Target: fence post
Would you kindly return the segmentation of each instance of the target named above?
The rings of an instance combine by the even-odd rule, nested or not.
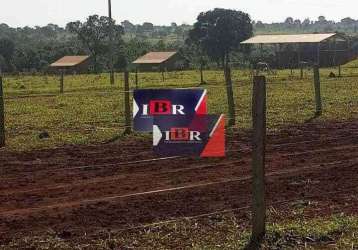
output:
[[[320,78],[319,66],[320,65],[316,64],[314,66],[314,84],[315,94],[316,112],[315,116],[320,116],[322,113],[322,106],[321,95]]]
[[[64,70],[61,69],[60,74],[60,93],[63,94],[64,92]]]
[[[228,109],[229,117],[228,126],[230,127],[234,126],[236,122],[235,119],[236,119],[235,104],[233,90],[231,74],[231,68],[228,66],[226,66],[225,73],[225,79],[227,92],[228,98]]]
[[[135,77],[135,84],[137,90],[138,88],[138,68],[136,68]]]
[[[125,117],[125,129],[124,134],[126,135],[131,133],[131,122],[130,103],[130,97],[129,78],[129,72],[126,70],[124,74],[124,99]]]
[[[339,73],[339,77],[341,77],[341,65],[339,63],[338,69]]]
[[[203,67],[203,64],[201,61],[200,66],[200,85],[203,85],[204,83]]]
[[[162,82],[166,82],[165,81],[164,68],[162,71]]]
[[[253,121],[253,138],[252,173],[253,177],[252,188],[252,193],[253,197],[252,202],[252,234],[248,249],[258,249],[261,244],[266,232],[266,215],[265,192],[265,158],[266,136],[266,80],[265,76],[254,76],[252,117]]]
[[[0,148],[3,147],[5,147],[5,116],[4,103],[3,86],[3,80],[2,75],[0,70]]]
[[[304,64],[300,63],[300,79],[302,80],[304,77],[303,65]]]

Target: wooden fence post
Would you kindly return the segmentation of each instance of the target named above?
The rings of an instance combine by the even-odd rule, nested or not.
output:
[[[225,73],[225,79],[227,92],[228,98],[228,109],[229,117],[228,126],[231,127],[235,125],[236,121],[235,122],[236,117],[235,106],[234,96],[232,82],[231,74],[231,70],[229,66],[226,66]]]
[[[341,65],[339,63],[338,70],[339,75],[337,76],[341,77]]]
[[[254,76],[253,97],[253,106],[252,110],[253,128],[253,139],[252,172],[253,176],[252,189],[252,193],[253,197],[252,202],[252,233],[250,242],[247,249],[259,249],[266,232],[266,215],[265,192],[265,159],[266,137],[266,80],[265,76]]]
[[[314,80],[315,98],[316,108],[316,112],[315,116],[320,116],[322,113],[322,106],[321,95],[320,78],[319,66],[320,65],[316,64],[314,66]]]
[[[64,70],[61,69],[60,76],[60,93],[63,94],[64,92]]]
[[[130,97],[129,78],[129,72],[126,70],[124,74],[124,99],[125,117],[125,129],[124,134],[126,135],[131,133],[131,122],[130,103]]]
[[[203,63],[200,63],[200,85],[203,85],[204,83],[203,67]]]
[[[0,71],[0,148],[3,147],[5,147],[5,116],[4,103],[3,86],[3,79]]]
[[[300,79],[302,80],[304,77],[304,70],[303,65],[300,61],[299,65],[300,69]]]

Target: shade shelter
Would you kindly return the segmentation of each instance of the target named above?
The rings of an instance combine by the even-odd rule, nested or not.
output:
[[[301,48],[302,44],[311,44],[315,46],[316,52],[314,66],[314,84],[315,92],[316,112],[315,117],[321,116],[322,112],[322,103],[321,96],[320,79],[319,68],[321,63],[320,58],[323,51],[330,53],[333,53],[333,60],[335,66],[336,54],[339,51],[348,51],[350,46],[349,44],[349,40],[343,36],[335,33],[328,33],[326,34],[306,34],[284,35],[259,35],[242,42],[241,44],[256,44],[260,45],[261,53],[262,56],[262,49],[263,45],[270,44],[276,46],[276,54],[277,52],[277,46],[285,44],[293,44],[298,46],[298,63],[301,65]],[[336,46],[338,42],[343,42],[345,44],[344,48],[340,43],[340,46]],[[303,79],[303,70],[301,66],[301,77]],[[341,71],[339,66],[339,76]]]
[[[177,53],[176,51],[173,51],[169,52],[150,52],[140,57],[131,63],[136,66],[136,87],[138,84],[138,71],[139,69],[144,70],[151,70],[154,68],[159,68],[162,74],[162,78],[164,82],[165,78],[164,75],[164,71],[170,68],[174,68],[175,61],[176,59]]]
[[[262,53],[262,49],[263,45],[275,45],[277,55],[277,45],[280,49],[282,45],[294,45],[298,46],[298,64],[301,65],[302,44],[310,44],[315,45],[316,49],[315,62],[319,66],[321,62],[321,52],[327,52],[333,54],[333,64],[336,65],[336,58],[337,52],[344,52],[349,50],[349,40],[342,35],[335,33],[326,33],[322,34],[316,33],[318,34],[304,34],[282,35],[258,35],[251,38],[247,40],[242,42],[241,44],[246,44],[259,45]],[[301,77],[302,75],[302,68],[301,70]],[[342,42],[344,44],[342,47]],[[339,44],[341,46],[336,46]],[[339,72],[340,75],[340,69]]]
[[[50,65],[50,67],[57,69],[60,73],[61,74],[60,81],[60,92],[63,93],[64,89],[64,76],[65,72],[70,70],[77,71],[82,71],[88,68],[89,58],[91,58],[87,55],[82,55],[84,56],[65,56]]]

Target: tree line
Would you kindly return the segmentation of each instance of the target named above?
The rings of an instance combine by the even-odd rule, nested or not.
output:
[[[50,64],[65,55],[72,55],[89,54],[93,58],[89,72],[102,72],[108,70],[109,60],[109,26],[113,21],[115,47],[114,54],[116,70],[122,70],[130,66],[130,62],[149,51],[157,51],[174,50],[178,51],[182,59],[180,68],[187,68],[220,67],[227,63],[218,56],[210,55],[218,49],[205,51],[201,42],[194,42],[193,31],[198,29],[197,24],[191,25],[173,23],[167,26],[157,26],[149,22],[141,24],[133,24],[127,20],[118,24],[107,17],[92,15],[83,22],[79,21],[68,23],[64,28],[53,23],[43,27],[34,27],[12,28],[5,24],[0,24],[0,69],[4,72],[14,73],[19,72],[46,72]],[[339,22],[329,21],[321,15],[315,22],[308,19],[302,21],[288,17],[284,22],[267,24],[260,21],[247,20],[252,28],[252,33],[297,33],[320,32],[339,32],[351,35],[353,51],[358,51],[357,39],[354,35],[357,31],[358,21],[351,18],[344,18]],[[295,58],[293,48],[287,46],[282,49],[280,62],[273,58],[274,50],[271,48],[265,48],[264,53],[259,52],[257,48],[245,48],[237,47],[230,52],[230,63],[241,65],[256,62],[263,59],[274,66],[284,67],[288,65],[296,66],[286,58]],[[231,39],[226,39],[220,46],[230,45]],[[309,57],[313,48],[308,47],[304,49]],[[199,21],[203,13],[198,16]],[[327,59],[323,62],[327,62],[331,59]],[[291,53],[291,57],[287,56]]]
[[[284,22],[278,23],[265,23],[261,21],[254,21],[253,24],[257,33],[275,33],[279,32],[290,33],[301,33],[299,32],[307,33],[322,32],[326,33],[333,32],[340,32],[348,34],[358,34],[358,20],[353,19],[349,17],[344,18],[338,22],[332,20],[328,20],[325,16],[319,16],[316,20],[312,20],[308,18],[303,20],[295,19],[291,17],[287,17]]]
[[[21,72],[46,72],[51,63],[66,55],[91,55],[92,61],[89,71],[97,73],[108,70],[109,58],[109,28],[110,22],[109,18],[104,16],[92,15],[87,18],[84,22],[77,21],[68,23],[65,27],[61,27],[55,24],[49,24],[43,27],[38,26],[34,27],[12,28],[6,24],[0,24],[0,69],[4,72],[14,73]],[[134,36],[130,37],[123,26],[116,24],[113,19],[114,35],[115,46],[114,52],[115,56],[115,69],[122,70],[128,66],[130,62],[147,52],[152,50],[156,51],[163,50],[179,50],[183,43],[176,40],[168,41],[164,39],[151,40],[149,39],[143,39],[143,36]]]

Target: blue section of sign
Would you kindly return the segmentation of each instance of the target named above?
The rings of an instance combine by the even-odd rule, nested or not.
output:
[[[186,115],[190,116],[198,113],[197,111],[203,112],[204,109],[206,115],[206,90],[200,89],[145,89],[143,90],[134,90],[133,117],[133,122],[134,130],[140,132],[152,132],[153,126],[153,117],[161,115],[175,115],[179,117]]]
[[[153,132],[153,144],[154,152],[161,156],[201,156],[212,136],[214,131],[222,116],[220,115],[204,115],[178,116],[169,115],[165,116],[158,116],[154,117]]]

